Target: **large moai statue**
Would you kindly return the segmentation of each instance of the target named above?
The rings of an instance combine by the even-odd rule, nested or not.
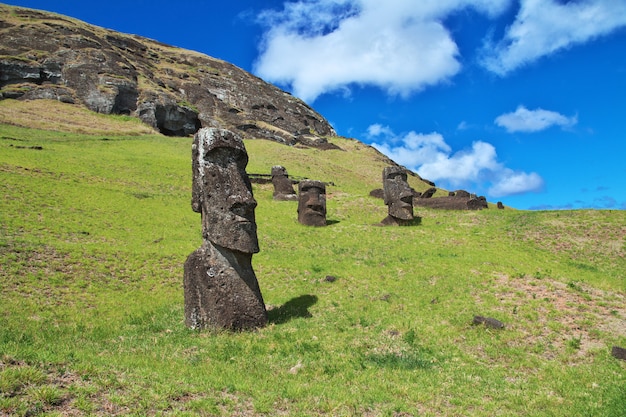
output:
[[[212,128],[203,128],[196,133],[192,147],[192,209],[201,214],[203,244],[188,256],[184,266],[184,295],[185,325],[194,329],[210,327],[237,330],[253,329],[267,325],[267,314],[256,276],[251,265],[252,255],[259,251],[255,213],[256,202],[253,196],[251,184],[245,169],[249,158],[241,138],[228,130]]]
[[[413,209],[413,191],[410,187],[407,181],[407,175],[404,169],[393,166],[383,168],[383,182],[384,202],[388,207],[388,216],[380,222],[383,225],[407,225],[411,224],[414,218]]]
[[[299,182],[298,218],[298,221],[302,224],[312,226],[326,226],[326,188],[324,182],[313,180],[304,180]]]
[[[292,183],[288,176],[286,169],[282,166],[277,165],[272,167],[271,173],[272,179],[272,183],[274,188],[273,197],[274,200],[285,201],[294,201],[298,199]]]

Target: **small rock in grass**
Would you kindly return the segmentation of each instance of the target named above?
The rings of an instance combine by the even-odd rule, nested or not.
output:
[[[476,325],[483,324],[487,327],[495,329],[502,329],[506,326],[502,322],[496,319],[488,317],[479,316],[475,316],[473,320],[473,324]]]
[[[617,346],[613,346],[612,349],[611,353],[613,357],[618,358],[616,359],[626,360],[626,349]]]

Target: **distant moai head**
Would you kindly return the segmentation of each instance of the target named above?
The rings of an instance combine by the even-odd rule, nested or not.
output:
[[[285,167],[278,165],[276,165],[272,167],[271,172],[272,177],[281,176],[289,176]]]
[[[195,134],[192,149],[192,168],[193,172],[192,195],[192,210],[202,213],[202,223],[203,237],[216,245],[244,253],[259,253],[255,210],[257,203],[253,197],[251,183],[245,170],[248,160],[248,156],[242,140],[239,136],[228,130],[213,128],[202,128]]]
[[[464,190],[458,190],[456,191],[455,192],[455,196],[461,198],[471,198],[470,193]]]
[[[298,221],[304,225],[317,226],[326,226],[326,191],[324,182],[313,180],[302,180],[299,184]]]
[[[291,181],[288,177],[287,171],[285,167],[276,165],[272,167],[271,174],[272,178],[272,182],[274,189],[273,195],[274,199],[281,200],[295,200],[297,197]]]
[[[414,218],[413,211],[413,192],[407,181],[407,174],[403,168],[391,166],[383,169],[383,180],[384,202],[388,207],[388,212],[389,216],[402,220],[411,220]]]

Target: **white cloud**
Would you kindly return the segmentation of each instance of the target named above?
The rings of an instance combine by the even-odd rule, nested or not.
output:
[[[488,190],[489,194],[495,197],[501,197],[510,195],[521,194],[531,191],[535,192],[541,190],[544,186],[544,180],[536,173],[515,172],[515,171],[509,169],[505,169],[501,171],[498,179]]]
[[[441,159],[441,156],[449,153],[452,149],[446,144],[442,135],[435,133],[425,134],[410,132],[403,137],[396,137],[388,126],[373,125],[368,128],[368,133],[370,138],[383,135],[383,140],[378,143],[372,143],[372,146],[396,162],[416,171],[418,167],[433,160]]]
[[[294,94],[308,102],[314,101],[319,95],[330,92],[348,93],[353,85],[375,86],[394,96],[407,97],[426,88],[449,80],[461,70],[459,51],[450,31],[443,25],[447,17],[464,9],[471,8],[491,18],[499,17],[514,2],[510,0],[441,0],[437,1],[391,0],[295,0],[284,2],[282,10],[266,10],[259,15],[258,20],[266,29],[253,70],[258,76],[292,90]],[[481,62],[489,70],[502,75],[554,52],[593,40],[626,25],[626,0],[581,0],[564,2],[559,0],[520,0],[520,8],[515,20],[507,29],[502,39],[485,41]]]
[[[437,182],[442,181],[452,187],[470,187],[488,190],[489,195],[496,197],[540,191],[543,187],[543,179],[536,173],[527,173],[513,170],[504,166],[497,158],[495,147],[487,142],[477,141],[473,143],[471,149],[458,151],[454,153],[441,134],[435,132],[427,134],[416,133],[412,131],[403,136],[395,136],[389,126],[373,125],[368,129],[369,139],[373,141],[372,146],[398,163],[416,172],[425,179]]]
[[[426,162],[419,167],[417,171],[423,177],[435,181],[445,180],[453,185],[461,185],[465,183],[479,181],[486,171],[497,171],[500,167],[497,160],[495,148],[491,144],[481,141],[473,142],[471,149],[467,150],[459,151],[453,154],[447,153],[440,153],[436,159]]]
[[[384,126],[380,124],[374,124],[369,126],[367,131],[367,135],[371,137],[381,136],[381,135],[389,137],[389,136],[393,136],[393,132],[388,126]]]
[[[515,112],[503,114],[499,116],[495,119],[495,124],[506,129],[509,132],[535,132],[543,130],[553,126],[560,126],[564,128],[574,126],[577,122],[577,116],[567,117],[557,112],[545,110],[540,108],[533,110],[529,110],[520,104]]]
[[[626,2],[622,0],[584,0],[565,2],[550,0],[522,0],[520,9],[513,24],[507,28],[504,38],[497,43],[487,42],[484,49],[483,65],[493,72],[502,75],[552,53],[593,39],[607,34],[626,25]]]
[[[507,6],[510,0],[448,0],[416,2],[412,0],[302,0],[285,3],[283,11],[265,11],[259,18],[268,28],[260,48],[260,55],[254,65],[254,72],[266,80],[291,87],[295,95],[310,103],[325,92],[344,91],[353,84],[378,86],[389,94],[405,97],[428,86],[444,82],[460,71],[457,45],[441,22],[449,14],[463,8],[472,7],[490,16],[495,16]]]

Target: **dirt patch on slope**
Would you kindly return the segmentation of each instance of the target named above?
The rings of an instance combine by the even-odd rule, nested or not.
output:
[[[523,333],[524,337],[519,339],[518,343],[525,346],[548,359],[552,359],[566,351],[571,353],[569,360],[582,360],[598,350],[612,349],[610,344],[626,337],[626,295],[622,293],[600,290],[576,281],[565,283],[549,278],[538,279],[526,276],[518,278],[513,278],[500,274],[496,279],[494,291],[497,298],[501,301],[503,308],[515,315],[516,321],[509,326]]]

